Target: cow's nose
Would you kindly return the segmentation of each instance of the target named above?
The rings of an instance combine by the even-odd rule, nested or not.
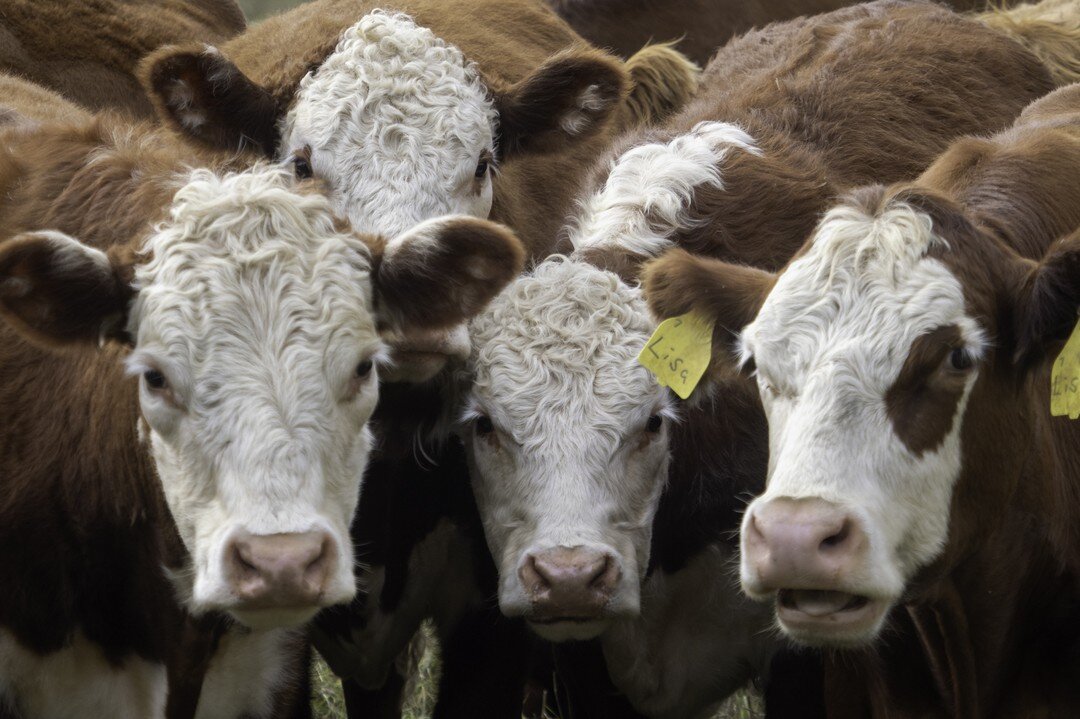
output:
[[[620,575],[617,560],[610,554],[582,547],[558,547],[528,555],[518,574],[530,599],[534,616],[545,619],[564,618],[573,619],[594,618],[601,614],[616,588]]]
[[[780,497],[765,501],[751,508],[743,529],[743,559],[755,582],[755,590],[765,592],[786,589],[812,589],[827,590],[841,588],[845,580],[862,562],[868,549],[868,540],[857,519],[839,505],[817,498],[796,499]]]
[[[226,551],[227,577],[241,605],[246,608],[299,607],[318,604],[331,577],[334,558],[333,540],[324,531],[267,535],[255,535],[245,534],[235,537]]]

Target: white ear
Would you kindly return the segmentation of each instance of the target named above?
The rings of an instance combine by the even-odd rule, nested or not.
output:
[[[376,313],[383,326],[402,334],[452,327],[474,316],[522,270],[525,251],[515,235],[506,227],[484,220],[462,216],[430,220],[387,242],[380,253],[376,251],[375,292]]]

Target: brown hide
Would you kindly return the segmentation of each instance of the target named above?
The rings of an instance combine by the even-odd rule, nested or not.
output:
[[[136,77],[135,70],[141,57],[163,45],[194,41],[210,43],[220,42],[243,30],[245,26],[244,16],[235,0],[101,0],[72,2],[65,0],[3,0],[0,4],[0,70],[15,74],[60,92],[64,96],[92,110],[111,108],[121,109],[137,116],[151,117],[153,110]]]
[[[996,132],[1011,123],[1027,104],[1054,88],[1048,72],[1036,57],[999,32],[931,3],[883,0],[819,16],[775,24],[739,37],[724,46],[704,71],[702,87],[694,101],[658,129],[630,132],[616,141],[609,155],[597,163],[587,186],[597,188],[605,181],[611,159],[637,144],[667,141],[706,120],[733,123],[748,132],[763,152],[762,157],[732,149],[719,167],[724,190],[700,186],[689,209],[692,222],[672,236],[677,246],[693,253],[775,270],[789,261],[837,194],[863,183],[912,180],[955,140],[964,134]],[[633,276],[640,258],[605,251],[609,257],[588,257],[600,264]]]
[[[701,65],[707,63],[718,48],[734,36],[768,24],[801,16],[828,12],[855,3],[851,0],[548,0],[557,13],[580,34],[595,45],[627,57],[648,42],[677,41],[676,48]],[[973,9],[984,4],[976,0],[956,0],[947,4],[960,9]]]
[[[1080,512],[1080,424],[1049,415],[1050,365],[1076,320],[1080,234],[1055,242],[1080,225],[1080,84],[1059,90],[1028,108],[1013,127],[989,139],[962,139],[927,170],[915,185],[886,192],[884,199],[907,200],[928,211],[949,247],[934,253],[961,280],[969,309],[995,340],[968,403],[962,427],[963,469],[953,494],[948,542],[943,555],[917,578],[908,591],[908,630],[892,629],[917,640],[902,649],[889,635],[861,667],[847,655],[836,656],[828,670],[836,716],[1075,717],[1080,710],[1080,536],[1076,520]],[[1072,252],[1068,273],[1047,278],[1048,283],[1063,283],[1065,295],[1029,295],[1034,262]],[[1062,319],[1040,319],[1057,311]],[[923,674],[923,681],[912,684],[910,677]]]

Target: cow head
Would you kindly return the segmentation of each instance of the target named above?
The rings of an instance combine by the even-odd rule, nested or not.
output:
[[[972,224],[949,199],[913,190],[863,189],[826,215],[801,253],[778,275],[674,252],[653,263],[646,272],[646,294],[658,315],[673,316],[693,308],[716,319],[714,371],[746,371],[755,375],[769,424],[770,457],[766,492],[751,503],[742,523],[741,580],[750,597],[775,601],[780,627],[797,641],[822,645],[861,645],[877,637],[889,610],[935,562],[947,561],[944,549],[973,541],[988,506],[1008,504],[1025,455],[1014,439],[1035,421],[1023,403],[1030,359],[1049,343],[1061,342],[1075,322],[1080,286],[1080,243],[1075,236],[1047,255],[1041,266],[1019,257]]]
[[[291,166],[299,178],[318,177],[327,188],[336,212],[348,218],[357,231],[393,236],[427,219],[454,213],[486,218],[491,210],[496,164],[524,153],[563,150],[603,129],[624,95],[629,81],[620,62],[598,50],[567,49],[512,86],[486,78],[459,50],[403,14],[375,10],[346,30],[330,53],[300,82],[295,94],[279,103],[215,48],[165,48],[143,63],[144,82],[165,121],[183,134],[219,149],[235,150],[247,143]],[[409,346],[394,348],[393,380],[424,380],[436,374],[450,357],[467,357],[467,342],[462,329],[415,338]]]
[[[376,406],[378,373],[386,360],[385,335],[406,336],[459,323],[475,312],[520,269],[523,252],[519,242],[503,228],[473,217],[432,220],[388,241],[357,235],[335,218],[324,196],[295,189],[288,170],[260,168],[224,177],[197,170],[175,196],[168,218],[152,232],[137,254],[93,249],[55,231],[24,234],[0,245],[0,314],[32,340],[56,346],[116,337],[131,344],[126,369],[137,378],[141,428],[179,534],[191,556],[190,569],[176,579],[191,611],[224,610],[253,627],[305,622],[320,607],[349,600],[354,592],[353,559],[349,532],[371,443],[367,422]]]
[[[599,635],[612,619],[639,611],[639,585],[647,566],[653,518],[667,474],[667,425],[674,418],[669,398],[653,377],[635,360],[654,327],[638,291],[612,274],[582,261],[555,257],[515,281],[470,327],[474,346],[471,362],[473,383],[461,432],[469,454],[471,474],[488,541],[500,571],[499,602],[505,615],[526,617],[541,635],[554,641]]]

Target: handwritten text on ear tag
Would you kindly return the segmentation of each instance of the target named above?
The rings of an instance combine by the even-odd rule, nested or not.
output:
[[[655,375],[661,385],[669,387],[682,399],[688,399],[700,381],[710,363],[712,347],[713,323],[692,312],[662,321],[638,357],[638,361]]]
[[[1067,416],[1074,420],[1080,418],[1080,321],[1077,325],[1054,364],[1051,373],[1051,382],[1050,407],[1052,416]]]

